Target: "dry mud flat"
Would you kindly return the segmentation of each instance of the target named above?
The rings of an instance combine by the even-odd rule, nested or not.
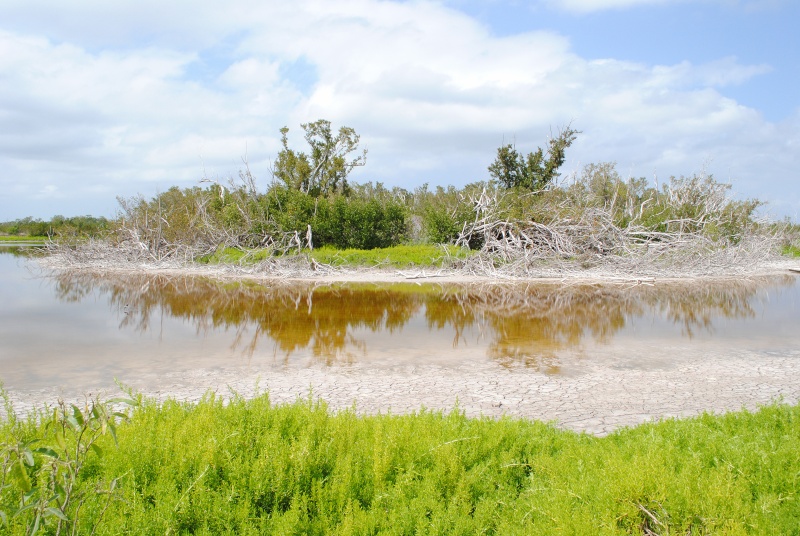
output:
[[[474,363],[457,366],[416,366],[373,368],[359,366],[298,368],[285,370],[244,368],[204,369],[158,377],[141,377],[129,384],[146,396],[161,399],[198,400],[210,389],[226,397],[235,392],[247,398],[267,391],[273,403],[286,403],[309,398],[324,400],[332,410],[355,408],[360,413],[409,413],[422,408],[449,411],[456,407],[470,416],[506,416],[551,421],[566,429],[604,435],[618,428],[664,418],[693,416],[706,411],[717,412],[751,409],[778,399],[793,404],[800,401],[800,353],[800,349],[774,355],[746,350],[733,355],[685,352],[670,364],[658,363],[640,369],[628,366],[624,361],[582,365],[557,375],[522,367],[505,367],[490,363]],[[11,398],[20,413],[53,400],[60,394],[51,389],[24,393],[12,391]],[[76,399],[79,393],[61,392],[66,399]]]

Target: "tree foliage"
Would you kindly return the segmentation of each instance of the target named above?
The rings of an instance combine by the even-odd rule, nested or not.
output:
[[[349,158],[350,153],[358,152],[360,137],[353,128],[344,126],[334,136],[330,121],[322,119],[301,125],[305,133],[304,137],[309,147],[308,153],[295,151],[288,146],[288,127],[283,127],[280,131],[282,135],[281,141],[283,147],[274,163],[273,173],[275,178],[290,188],[310,194],[315,197],[327,195],[338,192],[348,194],[349,187],[347,178],[353,169],[365,165],[367,152],[366,148],[354,158]]]
[[[100,236],[110,229],[110,221],[103,217],[82,216],[68,217],[57,215],[48,221],[26,217],[11,221],[0,222],[0,233],[4,234],[21,236],[42,237],[50,236],[59,237],[71,237]]]
[[[579,132],[568,126],[548,141],[548,147],[546,156],[541,147],[525,156],[518,152],[513,144],[507,144],[498,148],[496,160],[488,167],[489,174],[507,188],[522,188],[534,191],[541,191],[550,186],[553,180],[559,176],[558,169],[564,164],[566,149],[570,147]]]

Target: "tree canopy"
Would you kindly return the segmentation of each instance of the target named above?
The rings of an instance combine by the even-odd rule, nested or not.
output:
[[[309,147],[309,153],[299,152],[289,148],[288,139],[288,126],[280,129],[283,148],[279,153],[273,167],[273,175],[291,189],[299,190],[314,196],[326,195],[336,192],[348,193],[347,177],[354,168],[366,165],[366,149],[350,160],[350,154],[358,151],[360,137],[352,127],[342,126],[334,136],[330,121],[321,119],[314,122],[301,125],[305,133],[304,137]]]
[[[558,170],[564,162],[566,150],[573,142],[580,132],[568,126],[556,136],[550,138],[546,155],[541,147],[525,156],[518,152],[513,144],[507,144],[498,148],[496,160],[488,167],[489,174],[507,188],[524,188],[533,191],[540,191],[546,189],[559,174]]]

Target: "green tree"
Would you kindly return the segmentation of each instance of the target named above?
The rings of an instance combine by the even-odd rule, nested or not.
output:
[[[344,126],[334,136],[330,121],[321,119],[314,122],[300,125],[306,133],[304,137],[309,147],[309,153],[295,151],[288,146],[288,126],[280,129],[283,148],[279,153],[273,167],[273,175],[289,187],[315,196],[326,195],[338,192],[347,193],[349,188],[347,177],[354,168],[366,165],[366,149],[350,160],[350,154],[358,151],[360,138],[353,128]]]
[[[523,188],[533,191],[541,191],[547,188],[555,178],[559,176],[558,170],[564,163],[566,150],[574,141],[580,132],[568,126],[548,141],[548,147],[546,156],[541,147],[526,156],[521,155],[512,144],[507,144],[498,148],[496,160],[488,167],[489,174],[507,188]]]

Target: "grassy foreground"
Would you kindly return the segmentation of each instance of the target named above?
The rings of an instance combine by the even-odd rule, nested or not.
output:
[[[414,415],[358,416],[351,411],[332,413],[323,405],[301,402],[287,406],[273,406],[266,395],[252,400],[236,399],[225,405],[211,394],[198,404],[144,403],[134,410],[129,421],[116,426],[117,447],[109,434],[101,435],[86,456],[71,496],[85,492],[79,510],[43,518],[40,530],[51,534],[60,520],[66,533],[139,534],[798,534],[800,473],[800,407],[774,404],[759,410],[639,426],[601,438],[561,431],[547,424],[518,420],[468,419],[458,412],[443,414],[424,411]],[[32,474],[64,445],[65,453],[76,447],[74,434],[58,437],[60,427],[42,413],[37,425],[31,419],[1,423],[0,432],[8,463],[9,446],[40,437],[55,446],[34,452],[33,467],[21,461],[3,474],[0,508],[6,511],[8,534],[25,534],[32,512],[10,515],[23,498],[13,484],[17,465]]]

